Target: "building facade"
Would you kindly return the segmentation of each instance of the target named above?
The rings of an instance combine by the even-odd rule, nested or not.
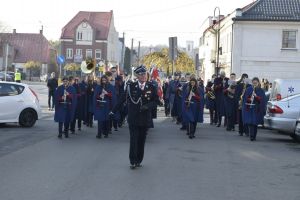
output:
[[[86,12],[80,11],[76,16],[63,27],[62,32],[60,39],[61,43],[61,52],[65,57],[67,63],[75,63],[79,64],[83,61],[89,58],[95,59],[98,64],[100,61],[105,62],[107,66],[115,66],[119,64],[121,60],[119,55],[121,50],[118,34],[119,35],[115,28],[114,24],[114,20],[113,11],[107,12]]]
[[[299,72],[300,66],[300,38],[299,34],[300,28],[299,24],[300,20],[300,0],[259,0],[248,5],[241,9],[237,9],[232,13],[209,26],[205,30],[200,40],[201,41],[199,53],[205,72],[205,80],[209,79],[216,70],[217,41],[218,27],[220,27],[219,54],[219,62],[220,70],[224,70],[228,76],[232,72],[236,73],[239,77],[242,73],[247,73],[251,77],[258,77],[267,79],[271,81],[277,78],[300,78]]]
[[[12,33],[0,33],[0,70],[4,70],[6,66],[10,68],[18,69],[23,72],[28,73],[24,65],[29,61],[40,62],[41,66],[39,70],[39,75],[50,73],[48,70],[51,63],[51,56],[55,55],[56,51],[52,48],[50,44],[43,34],[43,30],[40,30],[40,33],[17,33],[15,28]]]

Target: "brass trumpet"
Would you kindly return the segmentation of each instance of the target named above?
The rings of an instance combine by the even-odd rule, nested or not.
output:
[[[213,91],[208,91],[207,94],[208,98],[212,99],[216,99],[215,94],[214,95]]]
[[[193,86],[190,91],[188,98],[186,102],[187,102],[187,107],[190,107],[190,104],[194,102],[191,101],[193,96],[195,96],[194,91],[193,93],[194,86]]]

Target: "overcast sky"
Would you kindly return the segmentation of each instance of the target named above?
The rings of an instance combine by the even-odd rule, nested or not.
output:
[[[31,33],[38,32],[43,24],[45,37],[50,40],[58,40],[60,36],[62,27],[68,23],[79,11],[114,11],[115,23],[116,28],[120,36],[125,32],[126,44],[130,47],[130,39],[134,37],[135,47],[140,40],[142,45],[168,44],[168,37],[177,35],[179,44],[184,47],[186,40],[193,40],[197,45],[200,35],[199,28],[203,22],[208,16],[212,16],[215,7],[220,6],[221,14],[226,15],[232,12],[237,8],[242,7],[254,1],[252,0],[146,0],[53,0],[2,0],[0,10],[0,22],[4,23],[12,29],[16,28],[18,33]]]

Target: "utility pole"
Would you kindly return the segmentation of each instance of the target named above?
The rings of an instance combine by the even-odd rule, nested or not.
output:
[[[132,68],[133,64],[133,44],[134,40],[132,37],[131,44],[130,59],[130,65]]]
[[[139,40],[138,45],[138,67],[140,64],[140,44],[141,42]]]
[[[125,42],[125,32],[123,32],[123,41],[122,45],[121,60],[120,67],[121,67],[123,71],[124,69],[124,56]]]
[[[5,71],[4,78],[6,82],[7,75],[8,61],[9,48],[9,44],[7,40],[6,48],[6,52],[5,63]]]

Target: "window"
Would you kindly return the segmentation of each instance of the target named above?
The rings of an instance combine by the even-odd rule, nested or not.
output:
[[[66,58],[68,59],[72,59],[73,57],[73,49],[69,48],[67,48],[66,51]]]
[[[83,37],[83,33],[80,31],[78,31],[77,34],[77,40],[82,40],[83,39],[82,35]]]
[[[24,89],[24,86],[22,86],[11,84],[0,84],[0,97],[3,96],[13,96],[18,95],[22,93]]]
[[[95,58],[97,59],[101,59],[101,50],[100,49],[96,49],[95,52]]]
[[[285,49],[296,49],[296,43],[297,31],[295,30],[284,30],[282,36],[282,48]]]
[[[82,49],[76,49],[76,55],[78,56],[82,56]]]
[[[92,49],[87,49],[86,52],[86,58],[93,58],[93,54]]]

